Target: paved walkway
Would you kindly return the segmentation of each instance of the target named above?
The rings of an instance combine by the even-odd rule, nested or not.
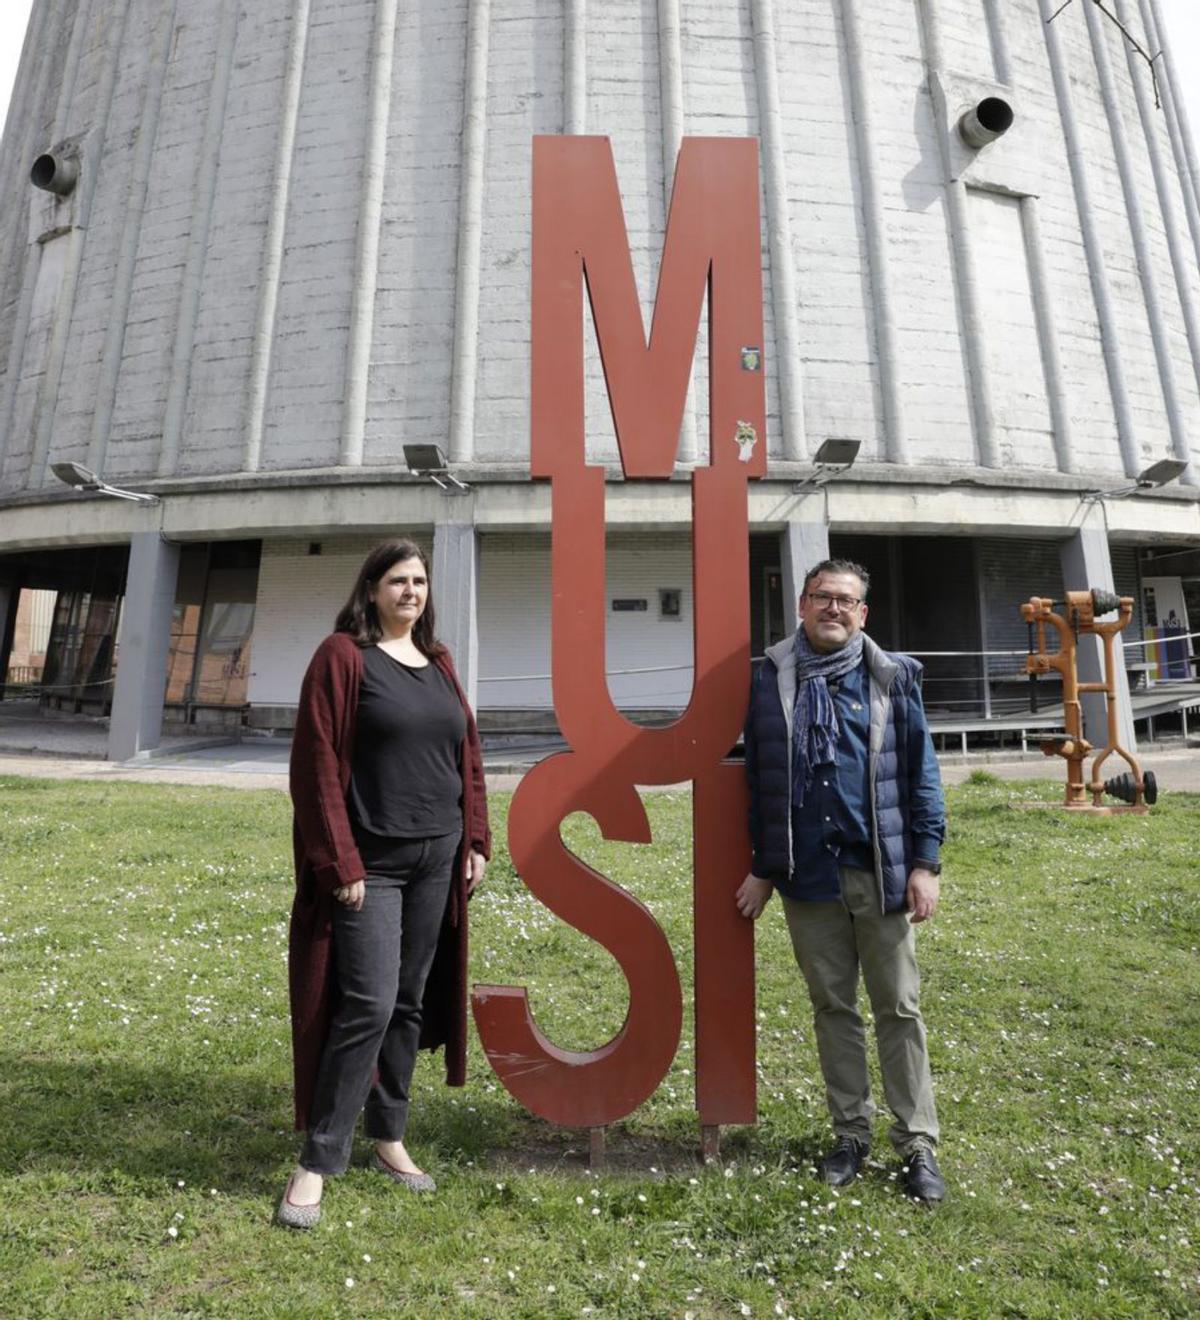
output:
[[[0,774],[47,778],[123,780],[285,790],[290,739],[265,737],[237,741],[194,734],[168,737],[154,755],[131,762],[111,763],[104,759],[108,722],[99,718],[42,716],[18,702],[0,703]],[[1064,779],[1062,764],[1032,752],[1022,757],[1006,752],[982,754],[944,754],[939,758],[945,783],[960,783],[975,769],[983,768],[1005,779]],[[498,791],[512,789],[532,763],[565,746],[559,739],[485,738],[485,766],[489,787]],[[1138,750],[1140,763],[1155,774],[1161,791],[1200,792],[1200,743],[1187,746],[1165,743],[1147,744]],[[1111,775],[1122,772],[1124,763],[1110,757]]]

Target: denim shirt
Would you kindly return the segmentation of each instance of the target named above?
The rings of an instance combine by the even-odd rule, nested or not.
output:
[[[802,898],[813,900],[836,900],[840,895],[839,866],[875,869],[869,818],[869,681],[865,662],[830,685],[839,729],[835,764],[816,766],[802,808],[792,807],[793,882]]]
[[[841,895],[839,868],[846,866],[872,871],[876,869],[869,768],[870,679],[866,661],[844,676],[833,693],[839,728],[835,765],[816,766],[803,808],[792,807],[792,868],[790,876],[775,883],[784,895],[804,901],[836,901]],[[914,861],[938,862],[942,834],[937,830],[912,829]],[[922,743],[928,743],[919,688],[914,688],[907,698],[909,727],[920,730]],[[921,755],[918,776],[921,781],[938,778],[931,745]]]

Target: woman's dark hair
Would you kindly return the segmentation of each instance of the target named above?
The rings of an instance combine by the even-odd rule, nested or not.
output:
[[[412,638],[419,651],[431,659],[445,652],[445,648],[436,638],[431,576],[427,555],[417,543],[407,538],[397,538],[381,543],[370,552],[361,567],[349,599],[337,615],[334,631],[350,634],[361,648],[375,644],[384,636],[376,608],[370,597],[370,591],[395,564],[412,559],[418,559],[424,568],[429,586],[425,608],[412,628]]]

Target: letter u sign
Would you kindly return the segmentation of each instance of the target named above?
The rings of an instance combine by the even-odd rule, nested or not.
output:
[[[523,778],[508,819],[511,855],[528,888],[559,917],[604,946],[618,962],[630,987],[628,1016],[614,1039],[589,1053],[558,1049],[537,1029],[523,987],[475,986],[472,1008],[487,1057],[508,1090],[532,1112],[561,1125],[600,1127],[624,1116],[652,1094],[670,1067],[681,1033],[682,997],[677,965],[664,933],[643,903],[566,851],[560,824],[573,811],[590,813],[607,839],[649,844],[650,828],[635,785],[693,781],[696,1105],[702,1127],[755,1121],[755,1028],[752,924],[738,915],[733,896],[750,863],[743,768],[722,760],[739,735],[747,707],[750,668],[747,480],[766,471],[757,146],[749,139],[686,139],[679,155],[649,342],[644,333],[610,143],[602,137],[537,137],[533,149],[533,204],[531,476],[552,481],[552,668],[555,711],[570,751],[547,758]],[[630,724],[612,705],[605,674],[605,471],[585,462],[583,284],[588,290],[622,464],[628,479],[672,476],[705,291],[709,308],[710,462],[692,475],[695,688],[686,712],[670,727],[649,729]]]

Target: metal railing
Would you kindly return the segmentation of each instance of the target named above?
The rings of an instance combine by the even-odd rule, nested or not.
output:
[[[1012,649],[936,651],[917,649],[906,652],[923,661],[973,662],[973,673],[941,674],[927,670],[923,679],[924,700],[932,718],[1011,717],[1030,711],[1030,679],[1023,666],[1028,648]],[[641,675],[679,675],[678,679],[624,698],[661,707],[685,707],[692,694],[693,670],[691,663],[607,669],[610,692],[614,681]],[[528,702],[510,701],[515,705],[551,705],[550,673],[480,675],[481,704],[497,705],[516,683],[547,685]],[[1165,638],[1121,641],[1126,654],[1126,668],[1131,676],[1145,674],[1147,666],[1139,657],[1144,649],[1200,639],[1200,631]],[[1059,701],[1060,680],[1054,675],[1040,677],[1036,686],[1039,707]],[[1189,664],[1195,665],[1200,657],[1189,657]],[[762,656],[755,656],[752,663],[760,663]]]

